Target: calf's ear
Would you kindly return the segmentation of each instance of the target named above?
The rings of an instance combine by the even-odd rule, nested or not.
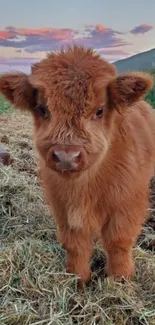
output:
[[[109,104],[111,108],[122,109],[129,106],[133,104],[137,101],[143,98],[146,93],[152,88],[153,84],[153,78],[148,73],[140,72],[132,72],[130,73],[122,74],[111,81],[108,86],[108,94]]]
[[[27,74],[18,72],[20,73],[7,73],[0,76],[0,93],[9,101],[16,107],[22,109],[30,109],[36,106],[36,89],[32,87],[32,86],[29,81],[29,77]]]

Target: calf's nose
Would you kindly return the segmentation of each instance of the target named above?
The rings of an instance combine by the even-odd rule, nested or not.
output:
[[[53,161],[56,163],[57,169],[64,170],[72,170],[77,169],[79,163],[81,158],[81,154],[80,151],[72,151],[58,150],[60,151],[54,150],[52,156]]]

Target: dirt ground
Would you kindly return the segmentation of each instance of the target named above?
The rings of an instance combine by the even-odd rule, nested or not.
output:
[[[102,249],[97,243],[90,267],[97,275],[89,286],[80,295],[77,291],[77,278],[65,272],[65,252],[56,241],[56,228],[47,206],[44,202],[37,175],[36,154],[33,143],[31,118],[26,114],[16,113],[6,115],[0,115],[0,141],[16,160],[12,165],[5,167],[0,163],[0,325],[72,325],[76,324],[83,325],[155,325],[155,196],[155,178],[152,179],[150,187],[150,218],[143,228],[141,235],[133,252],[136,268],[136,275],[134,281],[122,283],[104,277],[104,271],[105,257]]]

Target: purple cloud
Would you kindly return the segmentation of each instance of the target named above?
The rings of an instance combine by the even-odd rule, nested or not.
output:
[[[103,47],[110,48],[128,45],[129,43],[124,40],[120,37],[123,33],[104,26],[100,24],[95,26],[91,25],[85,27],[82,32],[80,31],[64,28],[65,29],[48,28],[32,29],[16,28],[12,26],[8,26],[5,30],[0,31],[0,46],[7,47],[12,47],[18,49],[23,49],[27,52],[31,53],[41,51],[49,51],[54,49],[58,49],[62,46],[64,46],[72,43],[82,45],[86,47],[90,47],[98,49]]]
[[[137,26],[130,31],[130,33],[134,34],[134,35],[147,33],[148,32],[153,29],[153,26],[148,24],[142,24],[138,26]]]
[[[8,58],[0,57],[0,65],[3,64],[3,65],[18,66],[27,66],[31,65],[36,62],[40,60],[37,58],[20,58],[22,57]]]
[[[99,53],[102,55],[121,56],[128,56],[129,54],[129,52],[127,51],[122,50],[122,49],[113,48],[109,49],[111,48],[105,49],[107,48],[99,50]]]
[[[8,58],[8,59],[0,57],[0,70],[10,70],[11,67],[18,70],[27,69],[25,70],[29,71],[31,65],[39,60],[38,58],[22,58],[22,52],[33,53],[29,55],[34,57],[34,53],[41,52],[45,52],[53,50],[59,50],[63,46],[71,44],[81,45],[85,47],[90,47],[94,49],[109,60],[112,61],[129,56],[131,53],[124,49],[128,45],[133,45],[125,39],[126,33],[121,32],[105,26],[101,24],[95,25],[88,25],[84,26],[83,30],[75,30],[67,28],[40,28],[36,29],[26,28],[17,28],[13,26],[7,26],[4,30],[0,30],[0,47],[10,48],[8,47],[14,48],[17,54],[17,58]],[[129,32],[134,35],[143,34],[148,32],[154,27],[147,24],[142,24],[137,26]]]
[[[80,38],[80,37],[76,39],[76,43],[80,45],[82,45],[86,47],[91,47],[97,49],[104,48],[102,47],[109,48],[124,46],[129,45],[129,43],[118,36],[119,35],[123,35],[123,33],[117,31],[110,28],[106,28],[106,27],[100,24],[99,24],[95,26],[86,26],[85,32],[86,30],[87,34],[85,37]]]
[[[11,70],[22,71],[26,73],[30,73],[31,69],[31,65],[35,63],[36,62],[41,61],[37,58],[23,58],[19,57],[11,58],[0,57],[0,73],[10,72],[9,71]]]

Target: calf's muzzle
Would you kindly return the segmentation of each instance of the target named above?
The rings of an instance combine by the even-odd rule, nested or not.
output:
[[[55,169],[59,171],[65,172],[66,171],[75,171],[79,170],[81,163],[83,159],[83,155],[82,150],[80,150],[79,146],[75,147],[77,146],[71,147],[73,146],[62,147],[61,149],[61,146],[54,146],[52,149],[51,155],[52,163],[53,164],[55,165]]]

